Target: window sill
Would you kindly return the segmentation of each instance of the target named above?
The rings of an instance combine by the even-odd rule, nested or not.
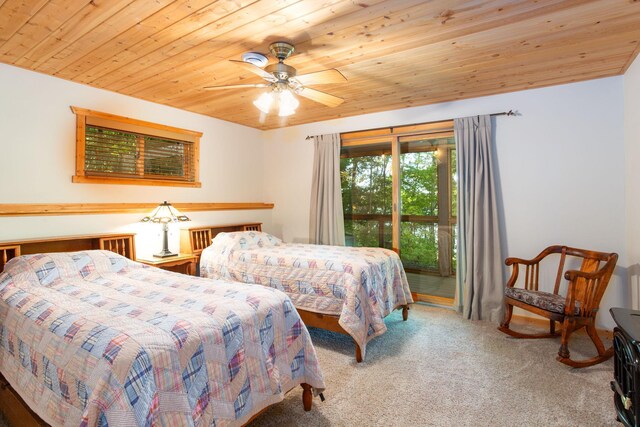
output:
[[[201,188],[201,182],[186,182],[170,180],[148,179],[117,178],[109,177],[91,177],[74,175],[72,178],[73,183],[103,184],[126,185],[164,186],[188,187],[197,188]]]

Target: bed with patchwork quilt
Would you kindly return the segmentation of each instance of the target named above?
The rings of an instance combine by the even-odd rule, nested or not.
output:
[[[359,362],[364,358],[368,341],[386,332],[384,318],[394,310],[401,307],[406,321],[408,307],[413,301],[403,266],[397,253],[383,248],[350,247],[303,244],[288,244],[269,234],[261,232],[250,231],[245,232],[219,233],[202,253],[200,261],[200,275],[209,278],[223,278],[246,283],[259,284],[283,291],[289,296],[303,318],[306,325],[323,327],[350,335],[356,344],[356,358]]]
[[[299,384],[304,388],[305,410],[310,404],[312,390],[317,393],[324,389],[323,376],[307,330],[289,298],[278,290],[220,280],[216,281],[169,272],[137,263],[109,251],[85,251],[81,252],[25,255],[10,260],[0,276],[0,372],[33,411],[47,423],[56,426],[139,426],[147,425],[198,426],[243,425],[268,406],[282,400],[288,391]]]

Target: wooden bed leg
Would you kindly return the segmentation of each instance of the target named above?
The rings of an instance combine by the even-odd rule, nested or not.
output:
[[[301,385],[303,389],[302,399],[303,401],[303,407],[306,412],[310,411],[312,408],[313,399],[312,388],[309,384],[305,383],[302,383]]]
[[[409,305],[403,305],[402,308],[402,313],[403,321],[407,321],[408,319],[408,317]]]
[[[363,360],[361,349],[359,345],[354,341],[355,347],[356,347],[355,352],[355,356],[357,363],[361,363]]]

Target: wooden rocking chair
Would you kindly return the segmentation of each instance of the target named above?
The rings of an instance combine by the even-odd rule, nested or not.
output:
[[[613,355],[613,348],[606,349],[599,337],[595,325],[595,320],[601,300],[615,267],[618,257],[617,253],[604,253],[579,249],[558,245],[547,248],[531,261],[517,258],[506,258],[505,264],[513,267],[512,274],[505,288],[505,313],[503,321],[498,329],[503,332],[516,338],[546,338],[560,335],[555,328],[556,321],[561,323],[561,344],[558,354],[557,360],[572,367],[584,367],[603,362]],[[509,326],[512,316],[514,306],[537,314],[550,320],[549,333],[527,334],[512,330]],[[578,361],[571,359],[568,344],[571,333],[583,327],[587,328],[585,329],[597,349],[598,355],[592,358]],[[544,258],[552,254],[560,254],[560,260],[553,293],[538,291],[539,264]],[[582,259],[580,270],[570,270],[563,273],[567,256]],[[526,266],[524,288],[514,287],[518,278],[520,264]],[[558,294],[563,275],[568,282],[566,297]]]

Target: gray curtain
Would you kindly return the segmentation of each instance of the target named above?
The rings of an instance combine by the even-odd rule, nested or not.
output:
[[[499,226],[491,144],[492,138],[491,116],[487,115],[454,119],[458,175],[458,253],[456,303],[465,318],[475,320],[487,320],[498,322],[502,318],[504,280],[502,255],[499,232]]]
[[[340,134],[314,136],[314,157],[312,181],[310,219],[310,242],[315,244],[338,245],[345,245],[344,224],[340,175]]]

